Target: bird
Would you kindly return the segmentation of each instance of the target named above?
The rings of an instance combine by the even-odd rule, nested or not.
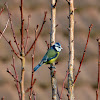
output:
[[[40,62],[33,70],[33,72],[37,71],[37,69],[38,69],[44,64],[51,64],[56,61],[57,57],[58,58],[60,51],[64,48],[61,47],[60,43],[56,42],[58,43],[56,43],[52,46],[50,47],[52,48],[48,49],[46,53]]]

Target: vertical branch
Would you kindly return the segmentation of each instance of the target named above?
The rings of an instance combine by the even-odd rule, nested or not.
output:
[[[25,28],[27,35],[25,46],[24,50],[25,49],[24,51],[28,50],[27,49],[28,42],[29,36],[28,29],[29,31],[29,21],[31,16],[29,14],[28,19],[28,24],[26,30]]]
[[[99,92],[100,84],[100,39],[97,39],[98,43],[99,51],[98,64],[98,87],[96,91],[96,100],[99,100],[98,96]]]
[[[55,7],[56,0],[51,0],[51,27],[50,40],[50,46],[51,46],[55,43],[55,39],[56,27],[55,28],[56,24],[56,5]],[[50,65],[51,67],[50,73],[51,75],[51,79],[52,93],[52,100],[57,100],[57,84],[56,75],[55,71],[56,73],[56,68],[52,66],[54,66],[54,63]]]
[[[20,8],[21,14],[21,50],[24,54],[23,49],[24,51],[24,41],[23,37],[24,39],[23,32],[24,21],[23,16],[23,0],[21,0],[21,4]]]
[[[32,62],[32,71],[31,82],[31,86],[29,99],[32,100],[32,91],[33,85],[33,81],[34,71],[33,73],[34,65],[34,57],[35,53],[36,41],[33,48],[33,49]],[[38,28],[38,27],[36,27],[35,32],[35,38],[36,40],[36,36]],[[34,96],[34,95],[33,94],[33,96]]]
[[[70,100],[74,100],[74,91],[73,78],[73,74],[74,60],[74,0],[70,0],[68,1],[69,7],[69,59],[68,68],[69,72],[68,77],[68,91],[70,98]]]
[[[20,83],[21,95],[21,100],[25,100],[25,96],[24,83],[25,67],[24,69],[25,65],[25,60],[24,47],[24,36],[23,29],[24,25],[23,12],[23,0],[21,0],[21,4],[20,8],[21,14],[21,30],[20,28],[21,34],[21,79]]]

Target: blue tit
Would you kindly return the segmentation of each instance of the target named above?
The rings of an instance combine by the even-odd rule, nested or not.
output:
[[[60,43],[56,43],[52,46],[51,47],[44,56],[40,63],[33,69],[34,71],[34,72],[40,67],[44,64],[50,64],[54,62],[56,62],[54,61],[58,58],[60,51],[64,48],[61,47]]]

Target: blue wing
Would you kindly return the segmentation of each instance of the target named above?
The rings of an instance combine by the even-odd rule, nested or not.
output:
[[[42,61],[34,68],[34,72],[40,67],[42,66],[43,62]]]
[[[34,69],[35,72],[38,68],[39,68],[44,64],[46,63],[47,64],[53,63],[57,58],[59,54],[58,52],[57,52],[53,49],[49,49],[41,61]]]

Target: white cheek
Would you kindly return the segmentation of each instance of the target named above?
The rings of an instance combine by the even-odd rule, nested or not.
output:
[[[58,47],[56,47],[55,48],[58,52]]]
[[[61,49],[57,47],[54,48],[59,52],[61,51]]]

